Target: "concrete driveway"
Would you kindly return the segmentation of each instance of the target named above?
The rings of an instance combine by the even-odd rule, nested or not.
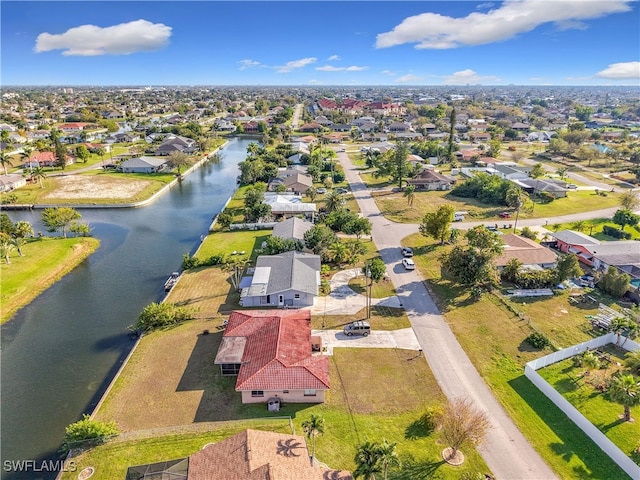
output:
[[[324,353],[332,355],[334,348],[346,347],[353,348],[398,348],[418,351],[421,348],[417,338],[412,328],[406,328],[390,331],[372,330],[368,337],[358,335],[350,336],[345,335],[342,330],[313,330],[311,335],[319,335],[322,339],[322,345],[327,348]]]

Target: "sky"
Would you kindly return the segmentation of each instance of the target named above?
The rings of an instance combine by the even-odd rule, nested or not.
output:
[[[0,2],[1,41],[0,84],[4,86],[29,85],[265,85],[355,85],[640,85],[640,5],[638,0],[561,0],[453,1],[139,1],[4,1]]]

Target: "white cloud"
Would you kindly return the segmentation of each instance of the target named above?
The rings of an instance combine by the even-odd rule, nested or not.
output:
[[[257,67],[262,66],[261,62],[256,61],[249,59],[245,59],[238,62],[241,64],[240,69],[241,70],[245,70],[245,69]]]
[[[317,67],[316,70],[323,71],[331,72],[346,71],[352,72],[357,71],[361,71],[368,70],[369,67],[363,66],[358,66],[338,67],[330,65],[324,65],[326,66]]]
[[[493,76],[482,76],[478,75],[475,71],[470,69],[465,69],[467,70],[458,71],[447,77],[443,80],[443,84],[450,85],[482,84],[489,83],[495,83],[500,82],[500,78]]]
[[[277,73],[288,73],[292,70],[302,68],[317,61],[317,58],[313,57],[305,58],[288,62],[284,65],[275,67]]]
[[[100,27],[93,25],[83,25],[72,28],[61,34],[42,33],[36,38],[35,52],[45,52],[53,50],[63,50],[62,54],[66,56],[93,56],[109,54],[114,55],[124,55],[142,51],[155,51],[166,46],[172,33],[172,28],[160,23],[155,24],[141,19],[132,22],[120,24],[108,27]]]
[[[389,70],[383,70],[381,73],[385,75],[391,76],[395,76],[396,74],[397,73]]]
[[[611,64],[605,69],[597,73],[595,77],[610,79],[640,79],[640,62],[636,61],[631,62],[627,62]]]
[[[328,61],[335,61],[340,60],[340,57],[337,55],[333,55],[327,58]]]
[[[397,78],[395,81],[397,83],[407,83],[417,81],[423,79],[420,77],[416,76],[412,74],[407,74]]]
[[[418,49],[442,49],[455,48],[468,45],[479,45],[506,40],[522,33],[528,32],[545,23],[554,23],[562,28],[584,26],[581,21],[631,10],[632,0],[557,0],[541,2],[540,0],[507,0],[496,9],[491,10],[486,13],[474,12],[463,18],[456,18],[433,13],[426,13],[406,18],[391,31],[377,34],[376,47],[383,48],[415,42]]]

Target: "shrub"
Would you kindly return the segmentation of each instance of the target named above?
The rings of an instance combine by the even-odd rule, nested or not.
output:
[[[533,240],[537,240],[537,233],[527,226],[525,226],[521,231],[521,235],[526,238]]]
[[[185,321],[190,320],[194,317],[194,311],[184,307],[179,307],[173,304],[164,302],[166,303],[151,303],[145,307],[139,316],[137,322],[133,328],[139,331],[151,331],[157,329],[176,325]]]
[[[603,233],[614,238],[626,240],[631,239],[631,234],[611,226],[607,225],[603,226]]]
[[[84,414],[82,420],[73,423],[66,427],[62,450],[68,451],[79,443],[84,442],[95,444],[103,443],[106,438],[118,434],[119,430],[115,422],[103,422],[90,419],[89,415]]]
[[[535,348],[542,349],[551,345],[551,343],[547,337],[543,334],[539,332],[535,332],[526,337],[525,341]]]
[[[195,257],[194,256],[190,256],[188,252],[183,255],[182,268],[184,270],[186,270],[198,267],[200,265],[200,261]]]

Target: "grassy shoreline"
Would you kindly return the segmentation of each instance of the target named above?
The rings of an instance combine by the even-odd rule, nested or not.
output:
[[[23,247],[24,257],[15,252],[10,256],[11,264],[1,263],[0,268],[0,274],[2,278],[2,290],[0,294],[1,314],[0,323],[5,324],[21,308],[27,305],[41,293],[74,269],[99,247],[100,241],[92,237],[72,238],[50,238],[34,239]]]

